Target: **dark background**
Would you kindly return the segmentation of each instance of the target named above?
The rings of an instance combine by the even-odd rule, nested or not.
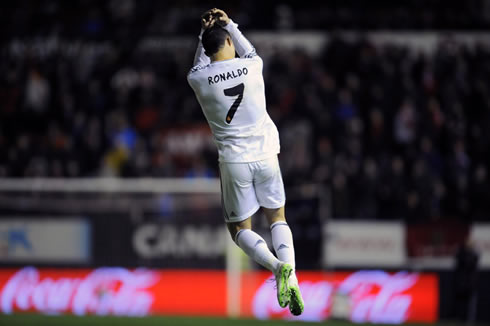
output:
[[[192,143],[192,149],[173,150],[168,147],[167,136],[170,130],[184,131],[205,126],[204,118],[185,77],[191,66],[198,34],[200,14],[211,7],[223,8],[239,24],[244,33],[271,32],[286,35],[297,32],[312,32],[328,36],[330,41],[313,54],[300,47],[287,48],[262,45],[257,50],[263,57],[268,111],[278,127],[281,137],[281,167],[287,188],[313,183],[330,189],[330,217],[352,219],[401,220],[414,230],[439,229],[452,224],[462,231],[454,237],[461,242],[472,222],[490,220],[490,186],[488,172],[490,162],[490,42],[467,42],[465,37],[450,36],[462,32],[490,38],[490,0],[456,1],[273,1],[2,1],[0,13],[0,177],[59,177],[66,178],[107,176],[126,177],[217,177],[216,151],[210,144]],[[128,216],[87,214],[77,211],[92,222],[94,233],[94,265],[143,264],[150,266],[182,267],[182,261],[139,261],[126,240],[137,223]],[[307,253],[297,263],[302,268],[319,268],[320,219],[315,213],[319,204],[309,199],[291,200],[288,214],[299,250]],[[434,33],[440,38],[433,52],[422,52],[410,45],[397,43],[375,44],[366,36],[369,32],[414,33]],[[450,318],[455,298],[451,289],[455,275],[448,271],[439,271],[441,278],[441,317]],[[488,276],[482,271],[478,315],[488,321]],[[2,215],[38,214],[35,208],[25,208],[19,212],[0,205]],[[210,262],[209,267],[222,266],[223,260]],[[345,31],[352,32],[354,37],[346,37]]]

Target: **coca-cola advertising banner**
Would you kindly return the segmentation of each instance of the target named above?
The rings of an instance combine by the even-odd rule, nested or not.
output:
[[[438,306],[438,277],[434,274],[425,274],[401,272],[389,273],[382,271],[358,271],[356,272],[299,272],[298,277],[305,304],[305,309],[303,314],[297,317],[292,316],[287,309],[280,308],[275,299],[276,293],[273,284],[267,281],[270,276],[266,273],[247,274],[243,275],[242,302],[242,310],[245,315],[252,315],[261,319],[273,318],[294,319],[313,321],[322,321],[332,317],[348,319],[354,322],[363,323],[367,322],[397,324],[407,322],[433,322],[437,320]]]
[[[153,314],[180,314],[225,315],[225,275],[224,271],[168,270],[129,269],[118,267],[109,267],[94,269],[38,269],[34,267],[26,267],[18,270],[0,270],[0,312],[6,314],[17,312],[36,312],[48,314],[59,313],[82,315],[92,314],[97,315],[142,316]]]
[[[94,269],[39,269],[32,267],[0,271],[0,313],[34,312],[48,314],[59,313],[81,315],[92,314],[103,315],[139,316],[164,314],[181,315],[202,315],[225,316],[227,311],[227,296],[240,295],[241,315],[263,319],[296,319],[314,321],[322,321],[332,317],[349,319],[355,322],[396,323],[413,322],[433,322],[437,319],[438,303],[438,281],[436,275],[401,272],[389,273],[382,271],[334,272],[297,272],[305,303],[305,311],[301,316],[293,317],[287,309],[278,307],[272,274],[265,272],[246,272],[242,274],[240,294],[226,292],[226,272],[215,270],[170,270],[128,269],[115,267]]]

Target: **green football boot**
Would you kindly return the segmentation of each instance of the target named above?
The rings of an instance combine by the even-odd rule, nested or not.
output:
[[[288,305],[290,297],[289,288],[288,283],[289,285],[289,278],[293,270],[291,264],[283,263],[279,268],[279,270],[275,276],[276,281],[277,293],[277,297],[280,307],[284,308]]]
[[[289,309],[292,314],[296,316],[300,315],[303,313],[304,309],[304,303],[300,290],[296,277],[290,277],[288,285],[290,295],[289,302]]]

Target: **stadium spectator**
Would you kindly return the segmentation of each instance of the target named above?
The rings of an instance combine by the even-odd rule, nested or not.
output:
[[[284,156],[291,159],[281,161],[285,182],[291,185],[312,182],[325,184],[332,188],[333,211],[336,216],[355,217],[401,218],[410,221],[427,218],[455,217],[463,219],[488,219],[488,168],[490,164],[490,85],[490,49],[484,44],[467,45],[451,40],[440,42],[433,54],[419,52],[410,47],[395,44],[375,45],[364,39],[348,40],[332,32],[331,41],[315,56],[301,49],[279,48],[261,49],[269,55],[264,71],[269,112],[279,128]],[[164,136],[169,129],[205,122],[185,79],[193,49],[169,48],[148,41],[150,50],[142,50],[137,46],[146,36],[193,32],[181,11],[186,8],[160,2],[143,2],[137,6],[130,0],[114,9],[115,2],[103,4],[74,1],[69,9],[64,2],[53,1],[49,10],[32,1],[17,5],[10,4],[0,15],[2,23],[12,27],[2,29],[4,50],[0,55],[0,176],[22,177],[31,176],[64,177],[97,176],[107,174],[126,177],[151,176],[159,177],[216,176],[216,153],[200,147],[190,155],[179,156],[169,149]],[[414,25],[409,20],[420,20],[420,15],[407,15],[398,21],[377,15],[381,20],[361,20],[360,8],[351,8],[353,14],[340,17],[334,16],[335,10],[302,11],[290,4],[295,13],[294,29],[336,26],[401,28],[408,26],[443,28],[451,23],[448,16],[434,12]],[[469,29],[487,26],[482,12],[451,2],[451,6],[461,6],[461,12],[472,12],[454,25]],[[244,2],[230,10],[247,24],[274,29],[258,16],[250,14],[250,7]],[[288,7],[279,9],[277,19],[269,22],[289,29],[281,20],[288,15]],[[85,18],[73,12],[85,5],[94,7]],[[275,17],[276,8],[267,5],[263,12]],[[13,40],[20,36],[39,40],[31,43]],[[61,12],[66,13],[56,27],[54,16]],[[35,13],[39,24],[24,23]],[[14,13],[23,24],[13,22],[9,15]],[[424,9],[408,5],[407,10],[417,12]],[[473,8],[480,8],[480,1],[471,1]],[[24,10],[27,4],[32,4],[32,11]],[[171,19],[171,24],[163,21],[162,16]],[[438,1],[427,1],[429,7]]]

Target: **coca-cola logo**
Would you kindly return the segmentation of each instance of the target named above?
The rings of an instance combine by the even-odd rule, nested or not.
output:
[[[349,275],[339,282],[317,281],[318,282],[304,281],[299,283],[305,304],[305,309],[303,314],[297,317],[292,316],[287,309],[280,308],[276,299],[276,291],[272,283],[264,282],[255,293],[252,304],[253,313],[257,318],[264,319],[272,318],[297,319],[315,321],[323,321],[335,313],[339,316],[345,313],[345,317],[354,322],[390,323],[397,324],[406,321],[413,299],[411,294],[403,293],[412,287],[418,280],[418,274],[401,272],[395,274],[391,274],[381,271],[359,271]]]
[[[418,279],[418,274],[402,272],[391,275],[382,271],[360,271],[350,275],[339,286],[338,291],[349,295],[351,303],[350,315],[350,319],[355,322],[360,322],[387,323],[398,324],[406,321],[409,309],[412,302],[412,295],[403,293],[416,283]]]
[[[112,268],[86,269],[37,269],[31,266],[14,271],[7,269],[0,271],[0,315],[24,311],[48,314],[107,315],[141,316],[151,314],[191,314],[195,315],[210,314],[222,316],[226,314],[226,281],[226,271],[191,271]],[[310,271],[299,273],[300,285],[305,303],[304,313],[297,317],[291,315],[288,309],[280,308],[277,302],[275,284],[265,281],[269,274],[261,272],[244,272],[244,280],[252,277],[254,281],[249,283],[244,291],[237,291],[242,304],[244,316],[254,316],[261,319],[277,318],[321,321],[331,318],[347,319],[357,322],[389,323],[414,322],[434,322],[437,318],[438,294],[437,275],[399,272],[389,273],[381,271],[337,272],[320,272]],[[189,285],[195,292],[196,300],[188,301],[183,295]],[[189,283],[189,278],[202,280],[197,283]],[[258,284],[254,280],[265,280]],[[214,290],[209,292],[210,285]]]
[[[150,271],[139,269],[132,271],[122,268],[100,268],[95,270],[83,277],[60,277],[55,279],[50,277],[41,277],[40,273],[35,267],[27,267],[20,270],[9,279],[0,293],[0,305],[2,313],[9,314],[16,310],[25,311],[35,311],[45,313],[64,313],[69,312],[79,315],[92,314],[105,315],[110,314],[114,315],[141,316],[148,314],[154,300],[153,295],[147,289],[158,281],[158,275]]]

